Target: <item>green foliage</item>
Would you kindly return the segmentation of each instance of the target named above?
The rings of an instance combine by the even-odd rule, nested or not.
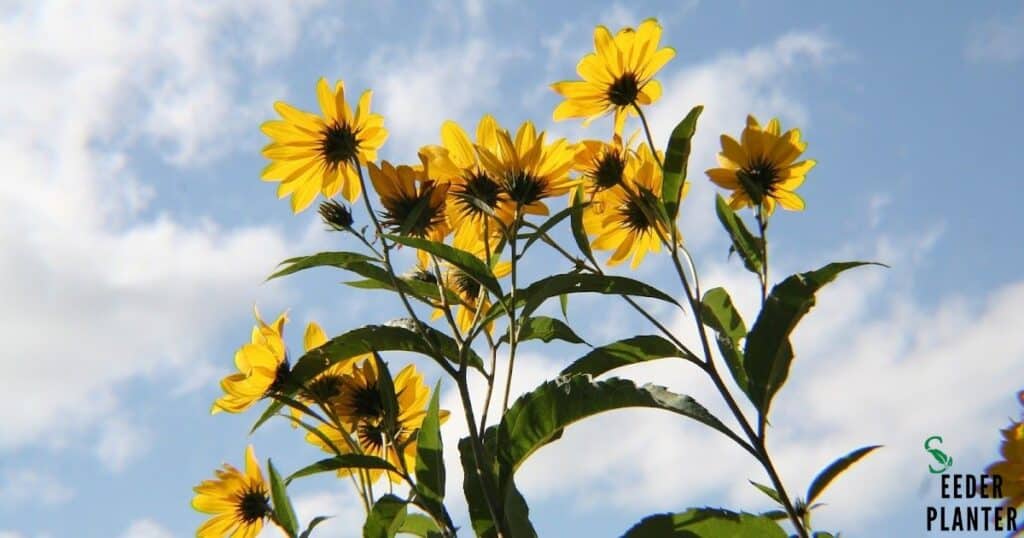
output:
[[[363,529],[363,537],[368,538],[394,538],[404,524],[407,514],[407,503],[395,495],[387,494],[377,500],[366,520]]]
[[[846,455],[834,461],[817,475],[813,480],[807,491],[807,504],[812,503],[824,490],[831,482],[835,478],[856,462],[882,445],[872,445],[863,447],[853,451]]]
[[[661,197],[670,218],[674,219],[677,215],[683,187],[687,178],[687,168],[691,147],[692,138],[695,134],[697,121],[704,108],[700,105],[693,108],[684,119],[679,122],[672,132],[665,152],[663,181]]]
[[[309,538],[312,534],[313,531],[319,524],[331,517],[325,516],[319,516],[312,519],[309,523],[304,531],[300,534],[298,538]]]
[[[401,526],[398,530],[398,534],[412,535],[423,538],[441,538],[442,534],[440,529],[435,521],[425,515],[416,513],[407,514],[405,519]]]
[[[731,298],[725,289],[719,287],[707,291],[702,300],[702,322],[716,331],[716,343],[720,352],[724,358],[732,376],[738,387],[749,395],[749,380],[744,366],[743,355],[740,346],[741,340],[747,336],[747,330],[744,321],[732,302]]]
[[[763,246],[760,238],[756,237],[748,230],[740,217],[730,207],[721,195],[716,194],[716,213],[720,222],[730,236],[732,243],[730,251],[738,253],[748,271],[761,275],[764,261],[762,257]]]
[[[594,349],[562,370],[561,376],[582,374],[596,377],[616,368],[669,357],[687,358],[689,356],[663,337],[652,335],[642,335],[625,339],[603,346]]]
[[[392,471],[396,471],[393,465],[380,457],[364,454],[347,453],[320,460],[293,472],[284,482],[289,483],[298,478],[326,472],[333,472],[344,469],[364,469]]]
[[[540,340],[546,343],[556,339],[577,344],[585,344],[586,342],[573,331],[571,327],[559,320],[545,316],[532,316],[518,324],[519,330],[517,341],[521,342],[529,340]],[[509,337],[507,333],[501,337],[500,342],[509,342]]]
[[[380,261],[375,258],[358,253],[341,251],[342,252],[323,252],[308,256],[297,257],[286,260],[279,265],[284,266],[267,278],[267,281],[308,269],[318,267],[336,267],[360,273]]]
[[[440,389],[440,381],[435,385],[428,408],[417,437],[417,453],[415,469],[416,485],[418,496],[417,502],[431,513],[440,515],[443,511],[443,504],[445,491],[446,473],[444,463],[442,441],[440,431],[440,409],[439,405]]]
[[[274,518],[279,525],[287,532],[289,537],[295,538],[298,534],[298,521],[291,503],[286,491],[285,483],[270,460],[268,460],[268,468],[270,479],[271,498],[273,503],[273,510]]]
[[[471,253],[456,248],[445,244],[414,237],[387,234],[384,236],[397,243],[425,251],[436,256],[440,259],[452,264],[496,296],[501,296],[503,293],[499,283],[488,265]]]
[[[681,513],[652,515],[642,520],[624,534],[623,538],[783,538],[787,535],[778,524],[766,517],[745,513],[738,513],[722,509],[704,508],[693,508]]]

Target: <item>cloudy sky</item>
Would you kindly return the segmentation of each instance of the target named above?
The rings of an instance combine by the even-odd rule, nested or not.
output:
[[[1024,386],[1019,366],[1024,359],[1020,134],[1024,80],[1024,4],[1017,2],[873,5],[693,1],[606,3],[448,1],[417,9],[398,2],[0,2],[0,158],[6,163],[0,189],[0,324],[4,329],[0,363],[0,537],[185,537],[203,520],[189,508],[191,487],[224,461],[240,463],[253,416],[207,415],[235,349],[248,337],[254,303],[267,313],[291,308],[290,344],[298,349],[304,323],[315,318],[332,334],[399,315],[378,296],[340,286],[341,274],[314,271],[280,282],[262,282],[280,259],[320,250],[353,248],[322,229],[311,210],[296,217],[258,177],[264,140],[258,129],[278,98],[312,110],[317,78],[344,79],[351,89],[374,88],[374,104],[392,132],[382,157],[410,162],[418,145],[437,141],[440,122],[450,118],[471,126],[485,112],[509,126],[530,118],[559,136],[605,136],[611,125],[554,124],[549,117],[558,100],[547,84],[574,76],[575,63],[590,49],[593,25],[630,26],[656,15],[677,55],[660,75],[666,93],[651,113],[659,142],[692,105],[705,104],[691,164],[693,188],[683,207],[683,228],[707,287],[726,284],[751,320],[758,291],[728,250],[712,212],[713,187],[699,172],[713,165],[719,133],[738,133],[748,112],[800,126],[818,164],[802,189],[808,210],[773,220],[773,272],[781,276],[836,259],[873,259],[892,267],[859,269],[820,295],[819,306],[794,335],[798,358],[790,383],[777,402],[770,444],[789,487],[798,493],[832,459],[866,443],[886,445],[829,489],[815,526],[855,536],[923,536],[924,506],[940,504],[921,443],[929,435],[942,435],[957,472],[979,472],[996,455],[1000,428],[1020,413],[1013,394]],[[651,410],[610,413],[573,428],[526,464],[518,479],[542,536],[617,535],[646,514],[706,505],[757,511],[771,506],[746,480],[768,480],[719,436]],[[296,483],[293,491],[301,516],[335,515],[321,536],[351,536],[363,517],[348,484],[325,478]],[[589,342],[601,344],[651,329],[609,299],[579,297],[571,301],[569,315]],[[583,346],[526,345],[514,387],[527,391],[586,351]],[[621,373],[692,394],[723,417],[726,413],[704,380],[680,363],[661,363]],[[250,440],[287,471],[321,455],[286,426],[272,424]],[[651,260],[637,273],[674,291],[665,259]],[[467,522],[456,476],[448,488],[459,521]],[[445,427],[449,453],[464,431],[455,419]],[[689,339],[693,320],[660,312]],[[536,265],[560,263],[537,250]],[[444,406],[458,407],[445,383]],[[429,385],[441,375],[426,367]]]

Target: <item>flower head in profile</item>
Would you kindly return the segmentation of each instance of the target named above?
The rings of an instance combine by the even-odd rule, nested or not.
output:
[[[804,209],[804,200],[794,192],[804,181],[806,175],[817,163],[813,160],[796,161],[807,147],[798,128],[782,133],[778,119],[773,119],[763,128],[753,116],[748,116],[747,123],[739,142],[727,135],[721,135],[722,150],[718,155],[720,167],[707,170],[707,175],[716,185],[732,191],[729,201],[730,207],[737,209],[748,206],[762,208],[766,215],[772,215],[776,204],[788,210],[799,211]]]
[[[200,538],[220,538],[230,536],[234,538],[255,538],[260,532],[265,522],[272,514],[270,503],[269,488],[263,476],[251,444],[246,451],[244,473],[231,465],[225,464],[223,468],[215,471],[215,479],[204,481],[194,488],[195,496],[192,501],[192,507],[196,510],[213,516],[199,527],[195,535]]]
[[[590,203],[584,210],[583,224],[587,233],[595,237],[592,242],[593,249],[614,251],[607,262],[609,266],[616,266],[632,255],[631,269],[637,268],[648,252],[658,252],[661,247],[661,237],[669,237],[669,232],[657,216],[655,207],[661,192],[662,172],[648,146],[642,145],[636,151],[626,170],[622,183],[616,186],[597,191]],[[686,195],[689,183],[684,186],[682,197]]]
[[[345,429],[345,433],[330,425],[322,425],[318,428],[341,453],[355,452],[345,437],[353,438],[360,452],[382,458],[399,469],[403,464],[409,469],[414,468],[416,455],[416,433],[422,424],[431,395],[420,374],[413,365],[406,366],[394,378],[393,382],[397,403],[398,416],[388,421],[381,389],[379,373],[374,359],[370,358],[352,368],[350,372],[342,376],[341,395],[332,403],[332,409]],[[319,436],[309,433],[306,440],[328,452],[334,452]],[[380,470],[369,470],[370,482],[376,482],[384,472]],[[386,472],[393,483],[399,483],[402,479],[397,473]],[[386,428],[389,423],[395,424],[395,430],[389,433]],[[446,420],[449,412],[441,411],[441,419]],[[343,476],[351,473],[343,468],[338,474]]]
[[[577,66],[577,72],[582,80],[555,82],[551,88],[566,99],[554,109],[553,117],[556,121],[572,118],[585,118],[584,125],[610,112],[614,112],[615,133],[621,134],[628,114],[636,116],[635,106],[650,105],[660,97],[662,92],[661,85],[654,77],[661,68],[676,55],[672,48],[658,48],[662,30],[660,24],[654,19],[647,19],[636,29],[628,27],[622,28],[614,37],[605,26],[596,26],[594,33],[594,52],[584,56]]]
[[[621,185],[626,177],[636,177],[639,162],[635,152],[628,148],[632,145],[632,137],[628,144],[624,146],[622,139],[619,135],[614,135],[611,143],[597,140],[584,140],[579,143],[579,150],[576,155],[574,168],[584,179],[587,200],[600,192]]]
[[[499,182],[483,165],[474,146],[484,148],[493,153],[498,152],[498,124],[492,116],[486,114],[478,124],[475,144],[457,123],[449,120],[442,125],[441,134],[442,144],[425,146],[420,150],[421,159],[425,159],[431,179],[449,184],[447,207],[448,220],[460,243],[477,242],[500,234],[502,228],[511,224],[514,217],[514,204]]]
[[[543,200],[564,194],[579,182],[569,177],[577,150],[576,146],[561,138],[551,143],[546,143],[544,131],[538,134],[531,122],[526,122],[519,129],[513,139],[508,131],[500,130],[497,134],[497,151],[477,145],[477,150],[486,172],[496,179],[502,191],[522,213],[546,215],[549,211]]]
[[[332,91],[326,79],[321,78],[316,87],[322,116],[306,112],[280,101],[273,106],[283,119],[264,122],[260,129],[272,140],[261,153],[272,161],[261,173],[262,180],[280,182],[277,193],[279,198],[291,195],[291,206],[296,214],[309,206],[319,193],[330,199],[339,193],[352,203],[359,196],[361,189],[356,166],[377,160],[377,152],[388,136],[381,115],[370,113],[372,91],[366,90],[361,96],[354,114],[345,98],[344,82],[338,81]]]
[[[994,463],[986,468],[985,473],[991,475],[999,475],[1002,479],[1003,505],[1017,507],[1024,505],[1024,423],[1016,422],[1006,429],[1002,430],[1003,440],[1001,448],[1002,460]]]
[[[240,347],[235,353],[235,364],[238,371],[223,378],[220,384],[225,394],[214,402],[210,413],[224,412],[241,413],[249,408],[283,383],[288,373],[288,365],[285,345],[283,339],[283,329],[287,319],[284,312],[271,324],[266,324],[256,310],[257,325],[252,330],[250,342]]]
[[[381,224],[395,233],[438,241],[443,240],[450,230],[445,217],[445,199],[448,189],[448,185],[429,180],[423,167],[413,167],[405,165],[393,166],[389,161],[383,161],[380,167],[370,163],[368,168],[371,180],[383,206]]]

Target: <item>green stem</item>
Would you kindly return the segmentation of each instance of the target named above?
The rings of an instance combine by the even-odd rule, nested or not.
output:
[[[506,381],[502,407],[502,415],[507,411],[517,347],[518,343],[518,327],[516,313],[517,268],[518,264],[517,236],[522,216],[518,205],[515,211],[511,232],[508,236],[511,254],[511,283],[509,317],[509,356],[508,373]]]

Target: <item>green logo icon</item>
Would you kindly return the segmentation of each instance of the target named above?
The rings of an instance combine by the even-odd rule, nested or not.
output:
[[[941,436],[931,436],[924,442],[924,448],[935,460],[940,466],[938,469],[929,464],[929,471],[934,474],[939,474],[944,472],[950,468],[953,463],[953,459],[938,448],[932,448],[932,445],[936,442],[940,444],[944,441]]]

